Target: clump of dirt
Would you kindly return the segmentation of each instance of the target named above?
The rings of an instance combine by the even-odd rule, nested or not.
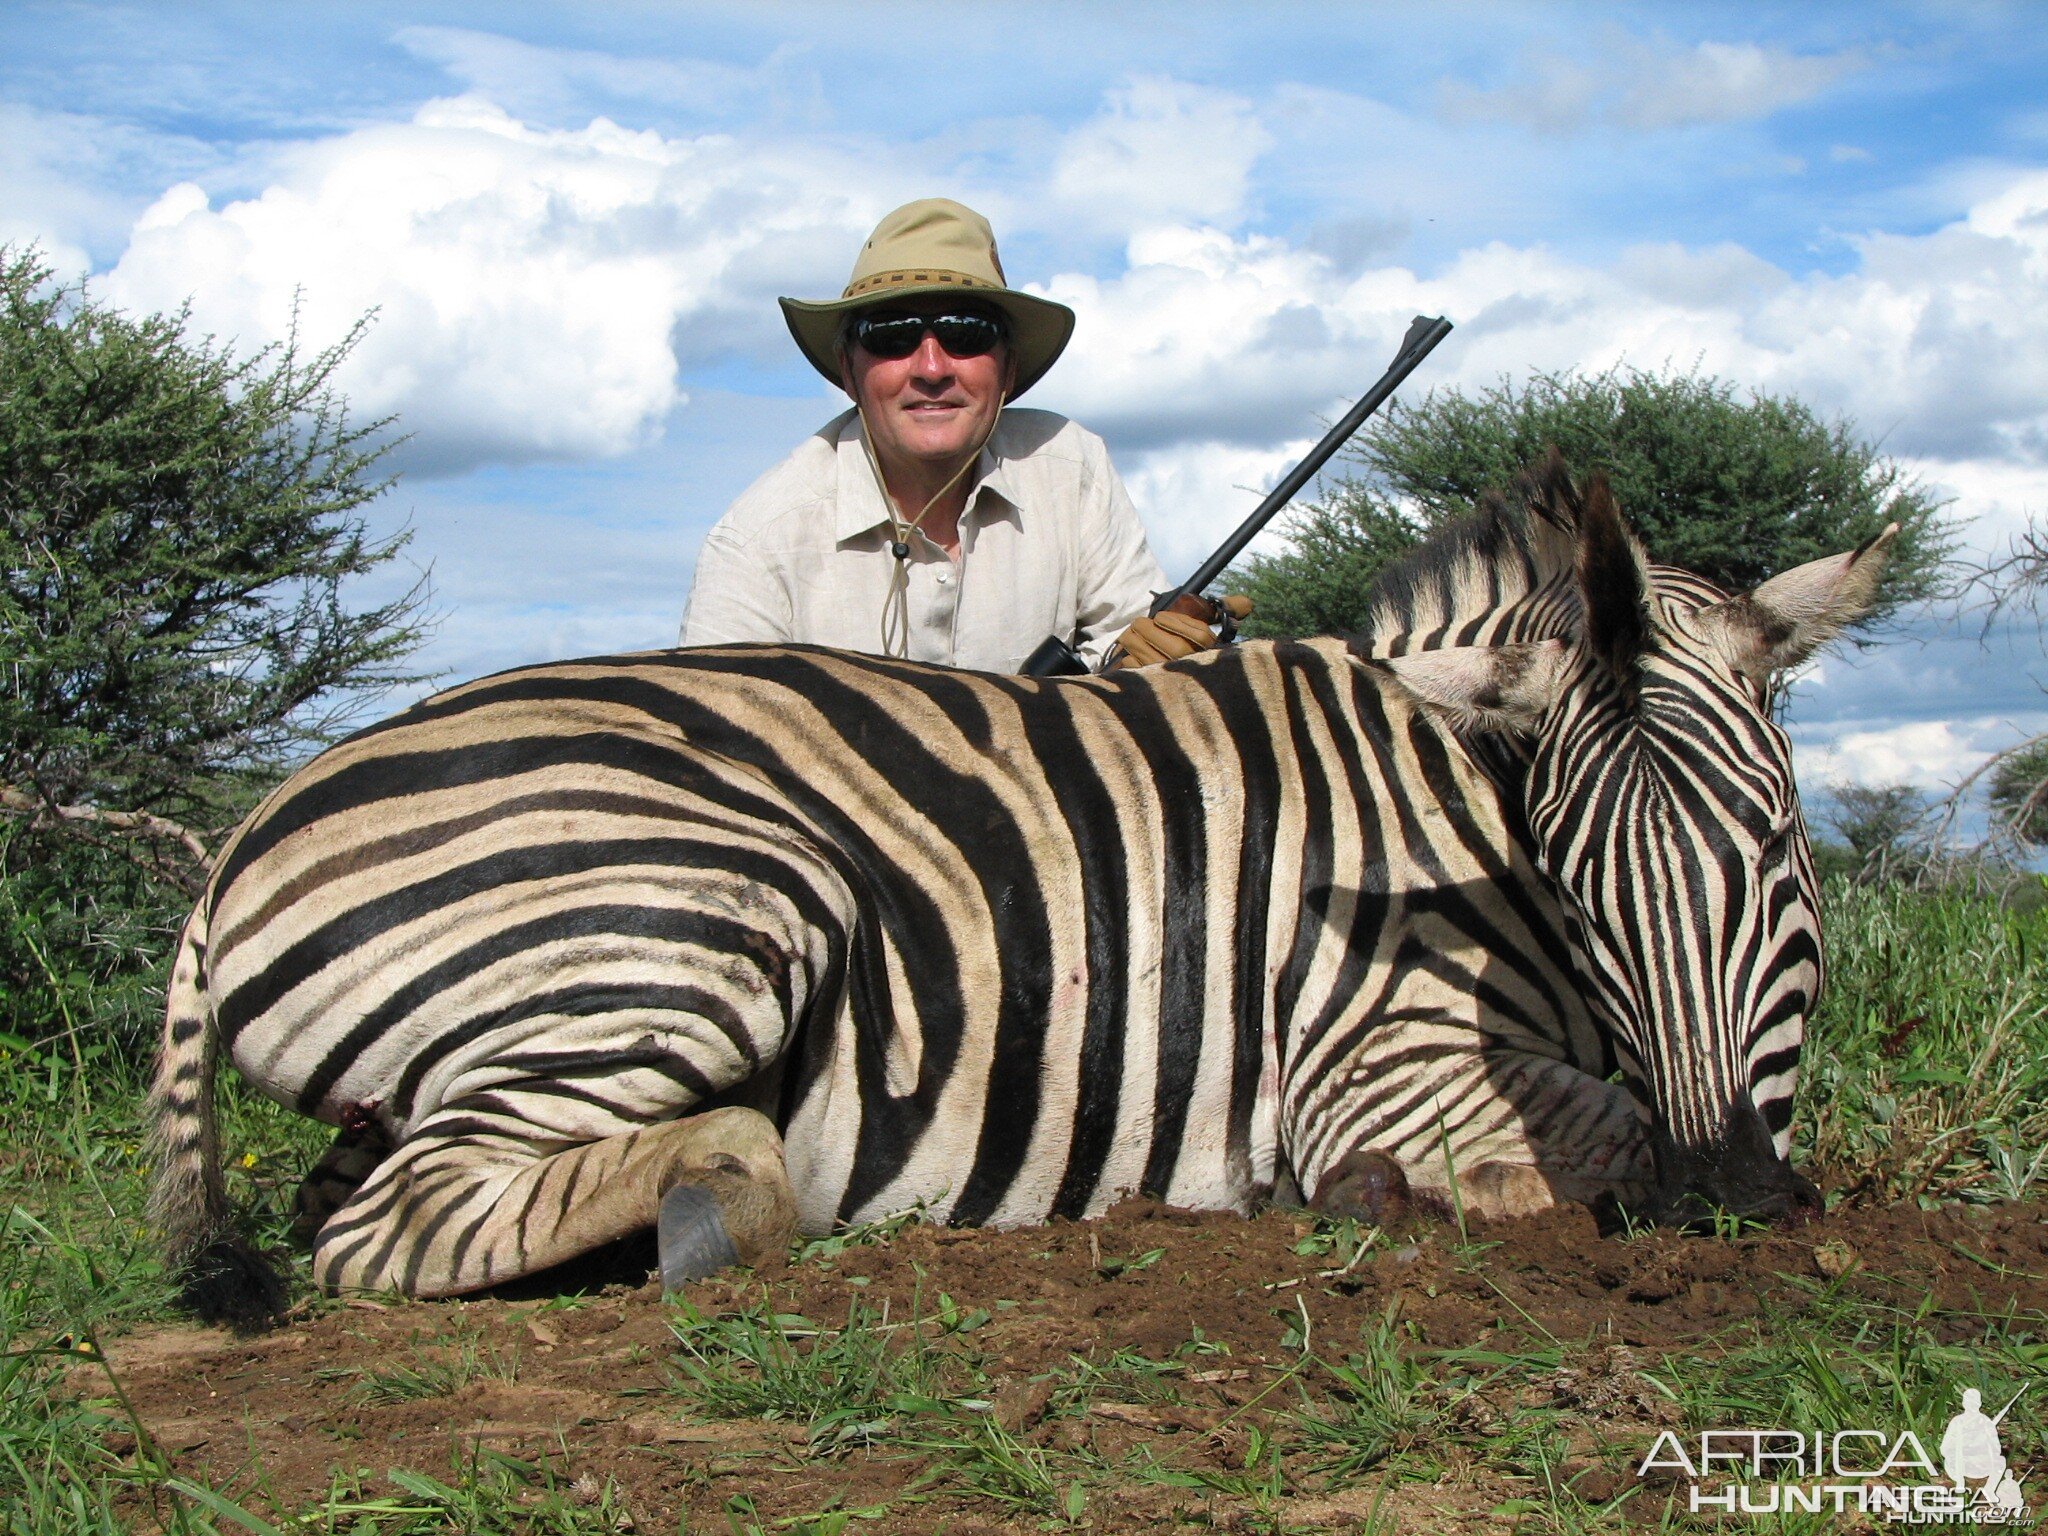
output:
[[[1103,1468],[1145,1446],[1171,1445],[1186,1486],[1108,1481],[1092,1491],[1086,1519],[1095,1530],[1136,1531],[1237,1520],[1222,1472],[1255,1462],[1266,1415],[1301,1405],[1302,1349],[1338,1362],[1394,1329],[1402,1350],[1554,1347],[1556,1364],[1459,1397],[1438,1422],[1477,1445],[1530,1407],[1560,1410],[1644,1445],[1675,1411],[1642,1371],[1757,1319],[1794,1318],[1827,1288],[1889,1308],[1933,1306],[1981,1315],[2048,1310],[2048,1208],[1844,1210],[1804,1227],[1725,1240],[1657,1232],[1618,1240],[1577,1210],[1472,1231],[1423,1230],[1350,1257],[1298,1215],[1275,1211],[1250,1220],[1129,1203],[1097,1221],[1006,1232],[910,1226],[888,1239],[762,1274],[727,1274],[689,1288],[697,1318],[799,1316],[826,1330],[858,1317],[883,1337],[962,1361],[975,1411],[1012,1443],[1049,1453],[1085,1451]],[[560,1299],[325,1304],[274,1333],[247,1341],[190,1329],[113,1340],[108,1356],[147,1430],[176,1464],[292,1511],[326,1497],[338,1470],[372,1489],[401,1467],[442,1479],[478,1446],[548,1466],[565,1486],[607,1489],[633,1529],[723,1529],[728,1508],[760,1522],[895,1502],[879,1530],[967,1532],[1046,1518],[979,1494],[918,1440],[914,1406],[818,1427],[791,1417],[715,1418],[678,1368],[677,1310],[646,1283]],[[1504,1488],[1487,1480],[1481,1453],[1468,1479],[1405,1487],[1378,1515],[1414,1529],[1493,1529]],[[1349,1527],[1376,1508],[1372,1487],[1312,1495],[1306,1486],[1286,1510],[1295,1525]],[[1565,1468],[1590,1501],[1612,1497],[1631,1463]],[[1168,1391],[1153,1391],[1138,1359],[1176,1362]]]

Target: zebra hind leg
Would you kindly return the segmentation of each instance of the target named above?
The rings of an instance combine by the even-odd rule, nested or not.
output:
[[[722,1108],[580,1144],[536,1146],[480,1105],[456,1100],[410,1135],[322,1227],[314,1244],[313,1276],[323,1291],[392,1290],[423,1298],[464,1294],[536,1273],[661,1222],[666,1201],[679,1186],[697,1193],[669,1201],[687,1209],[685,1250],[674,1264],[665,1252],[664,1267],[687,1279],[709,1271],[713,1260],[760,1265],[783,1257],[796,1231],[796,1209],[778,1132],[766,1117],[743,1107]]]
[[[367,1127],[343,1126],[325,1153],[310,1168],[295,1193],[289,1240],[299,1247],[310,1249],[324,1224],[351,1199],[390,1152],[390,1142],[373,1123]]]

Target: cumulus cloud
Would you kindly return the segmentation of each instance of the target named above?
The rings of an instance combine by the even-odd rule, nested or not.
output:
[[[1911,721],[1879,728],[1846,730],[1828,736],[1793,730],[1795,769],[1803,783],[1814,785],[1843,782],[1875,786],[1904,783],[1937,793],[1949,791],[1991,755],[2038,731],[2048,730],[2048,714],[2036,714],[2020,720],[2008,715],[1959,719]]]
[[[1958,531],[1959,553],[1969,558],[2000,557],[2010,553],[2015,539],[2030,525],[2048,524],[2048,474],[2039,465],[2010,460],[1917,458],[1903,457],[1900,465],[1937,497],[1948,502]]]
[[[1597,123],[1638,131],[1760,119],[1817,97],[1836,81],[1868,65],[1861,50],[1803,54],[1753,43],[1701,42],[1689,48],[1617,36],[1605,51],[1582,57],[1531,49],[1508,82],[1489,90],[1450,80],[1440,88],[1441,110],[1453,121],[1502,121],[1553,134],[1576,132]]]
[[[378,321],[338,382],[362,412],[398,412],[416,439],[407,464],[415,470],[462,469],[481,462],[612,455],[642,444],[682,399],[676,346],[699,360],[772,335],[775,291],[809,291],[819,271],[837,267],[902,185],[885,176],[854,177],[834,157],[743,146],[722,135],[671,139],[598,120],[579,130],[532,129],[479,97],[432,101],[408,123],[375,126],[296,149],[261,195],[215,207],[196,183],[174,185],[144,214],[104,288],[115,301],[134,308],[173,308],[190,294],[199,326],[249,348],[284,336],[297,303],[302,336],[329,341],[374,307]]]
[[[1125,483],[1146,525],[1149,541],[1171,580],[1182,581],[1223,542],[1252,511],[1271,487],[1309,451],[1316,439],[1310,437],[1269,448],[1242,448],[1219,442],[1179,444],[1128,455],[1120,465]],[[1286,546],[1271,526],[1249,546],[1253,553],[1277,553]]]
[[[148,199],[127,189],[139,181],[156,188],[214,162],[220,157],[201,144],[179,136],[154,134],[96,116],[45,110],[14,102],[0,102],[0,244],[37,245],[51,264],[67,277],[91,270],[96,258],[117,253],[136,215]]]
[[[644,444],[686,399],[681,372],[740,354],[799,376],[773,298],[835,290],[860,240],[889,206],[942,190],[984,206],[1005,232],[1027,231],[1027,207],[1053,244],[1077,220],[1235,217],[1263,137],[1245,101],[1167,80],[1139,80],[1106,93],[1102,109],[1050,147],[1041,197],[982,194],[949,173],[942,148],[888,152],[851,138],[668,136],[597,119],[580,128],[534,127],[480,94],[430,101],[412,117],[271,151],[261,193],[217,202],[193,179],[171,186],[142,214],[103,289],[117,304],[169,310],[191,298],[197,326],[247,350],[283,338],[297,309],[301,337],[323,345],[374,308],[376,323],[337,382],[361,412],[399,415],[410,472],[454,472],[483,463],[612,456]],[[409,44],[483,79],[641,68],[447,29],[414,29]],[[643,88],[720,92],[731,83],[652,66]]]
[[[1362,392],[1415,313],[1446,313],[1460,326],[1418,382],[1477,387],[1536,369],[1693,366],[1845,415],[1895,453],[2048,467],[2048,171],[2019,172],[1953,224],[1921,236],[1871,235],[1854,243],[1861,259],[1850,272],[1795,277],[1735,245],[1699,250],[1664,244],[1634,247],[1606,266],[1568,259],[1546,248],[1493,242],[1467,250],[1427,277],[1398,266],[1349,272],[1318,252],[1265,236],[1189,226],[1153,228],[1129,242],[1124,271],[1115,277],[1060,276],[1046,288],[1081,315],[1072,357],[1047,390],[1085,419],[1136,445],[1200,436],[1251,446],[1269,442]]]
[[[986,208],[1006,242],[1056,250],[1079,224],[1127,230],[1122,259],[1052,273],[1033,287],[1075,307],[1082,321],[1068,359],[1035,397],[1088,421],[1128,454],[1201,443],[1265,453],[1340,412],[1376,375],[1415,312],[1447,313],[1460,327],[1417,382],[1479,387],[1533,369],[1698,366],[1850,416],[1894,453],[2048,466],[2048,170],[2022,169],[1982,183],[1965,217],[1925,234],[1862,236],[1850,270],[1795,277],[1739,245],[1640,244],[1601,264],[1500,240],[1471,247],[1426,272],[1372,262],[1357,240],[1292,239],[1248,229],[1255,167],[1269,140],[1254,105],[1219,90],[1142,78],[1107,91],[1099,111],[1047,145],[1039,182],[992,192],[948,170],[957,147],[915,146],[885,156],[865,141],[795,134],[666,136],[597,119],[580,128],[536,128],[479,95],[432,101],[407,122],[380,124],[279,150],[260,194],[217,202],[192,181],[166,191],[138,223],[105,288],[118,303],[168,309],[191,295],[200,324],[246,347],[280,338],[299,302],[302,336],[321,343],[373,307],[380,319],[340,383],[361,411],[401,413],[413,470],[616,454],[645,443],[685,399],[684,374],[737,355],[801,381],[772,303],[777,292],[830,292],[871,222],[893,203],[943,189]],[[553,50],[538,63],[503,41],[444,31],[410,35],[414,46],[510,69],[566,68]]]

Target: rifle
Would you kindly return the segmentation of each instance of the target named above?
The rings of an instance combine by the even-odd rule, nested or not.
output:
[[[1394,360],[1378,381],[1183,584],[1156,595],[1149,611],[1154,616],[1189,598],[1206,605],[1202,593],[1279,510],[1286,505],[1454,327],[1443,317],[1415,316]],[[1024,662],[1023,675],[1037,677],[1087,674],[1089,668],[1072,646],[1059,636],[1048,636]]]

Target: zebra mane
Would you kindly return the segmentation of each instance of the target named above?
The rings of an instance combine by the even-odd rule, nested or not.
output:
[[[1378,575],[1370,588],[1366,622],[1348,641],[1354,652],[1368,656],[1400,655],[1417,650],[1545,637],[1565,632],[1577,615],[1579,603],[1573,577],[1581,496],[1555,447],[1519,475],[1508,489],[1487,490],[1470,516],[1440,529]]]

